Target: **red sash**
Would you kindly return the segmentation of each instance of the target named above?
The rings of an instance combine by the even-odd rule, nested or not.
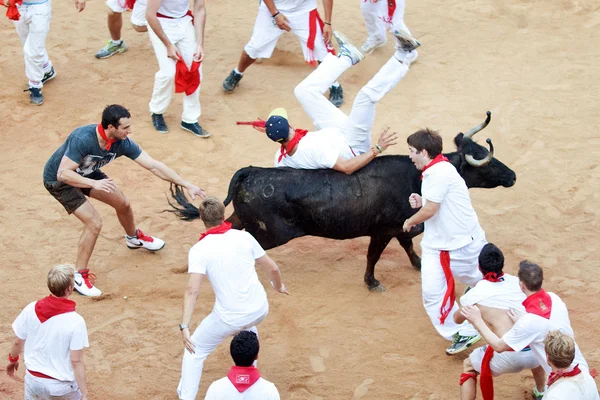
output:
[[[317,23],[318,23],[322,33],[323,31],[324,24],[316,8],[309,13],[309,36],[307,41],[308,55],[309,58],[307,62],[312,65],[316,65],[316,61],[314,57],[315,42],[316,38],[317,30]],[[326,48],[328,52],[334,55],[336,54],[335,49],[329,44],[325,43]]]
[[[57,380],[57,379],[42,373],[34,371],[28,370],[27,370],[30,374],[34,376],[39,378],[50,379]]]
[[[194,19],[194,18],[193,14],[191,10],[188,10],[187,13],[180,17],[173,17],[162,14],[157,12],[156,16],[160,18],[173,19],[178,19],[182,18],[186,16],[190,16],[192,19],[192,24]]]
[[[176,93],[184,93],[189,96],[194,93],[199,86],[201,82],[200,73],[199,69],[201,65],[201,62],[192,61],[190,69],[188,69],[184,61],[181,59],[176,62],[175,89]]]
[[[393,18],[396,8],[396,4],[395,0],[389,0],[387,1],[388,9],[388,13],[387,17],[383,18],[382,18],[384,22],[391,24],[392,24]]]
[[[493,346],[487,345],[482,361],[481,367],[480,380],[480,386],[483,400],[494,400],[494,393],[493,378],[490,363],[494,353]]]
[[[446,279],[447,285],[447,289],[443,299],[442,304],[440,310],[440,323],[443,325],[451,310],[455,302],[455,283],[450,266],[450,258],[449,251],[440,251],[440,262]]]
[[[17,5],[21,5],[23,0],[9,0],[9,6],[8,4],[6,15],[10,20],[17,21],[20,19],[20,14],[18,10]]]
[[[232,224],[228,222],[224,221],[222,224],[216,227],[212,228],[201,234],[198,240],[199,241],[200,241],[208,235],[213,234],[221,234],[225,233],[231,229]]]
[[[245,367],[233,366],[229,372],[227,376],[230,381],[238,391],[238,392],[242,393],[251,387],[260,378],[260,374],[257,368],[253,367]]]
[[[107,140],[107,146],[106,144],[105,150],[109,151],[111,147],[113,143],[114,143],[118,140],[116,139],[108,139],[107,135],[104,129],[101,124],[98,124],[97,128],[100,135],[106,142]]]
[[[37,316],[41,323],[43,323],[54,316],[66,313],[75,311],[76,303],[73,301],[66,298],[61,298],[51,295],[37,301],[34,308]]]
[[[447,158],[441,154],[440,154],[434,158],[428,165],[423,168],[421,176],[421,180],[423,179],[423,175],[426,170],[436,164],[442,162],[449,162],[448,158]]]

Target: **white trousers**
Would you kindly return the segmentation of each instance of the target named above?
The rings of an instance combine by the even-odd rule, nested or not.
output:
[[[364,22],[367,29],[368,37],[370,40],[378,42],[385,40],[386,31],[393,32],[397,29],[402,29],[410,33],[404,22],[405,0],[395,0],[396,8],[391,23],[387,22],[388,16],[388,0],[361,0],[361,10]]]
[[[79,400],[83,397],[75,381],[67,382],[44,378],[39,378],[32,375],[28,372],[26,372],[24,380],[25,385],[24,396],[24,400]]]
[[[147,26],[147,23],[145,15],[147,6],[147,0],[136,0],[133,9],[129,11],[131,11],[131,15],[130,19],[132,24],[138,26]],[[126,5],[126,0],[107,0],[106,3],[107,7],[116,13],[123,13],[129,10]]]
[[[467,321],[457,325],[453,320],[453,314],[459,310],[456,300],[450,312],[443,325],[440,322],[440,311],[447,288],[447,282],[440,261],[440,251],[432,249],[422,245],[421,271],[423,304],[430,319],[439,334],[447,340],[452,340],[456,333],[465,336],[477,335],[477,330]],[[484,232],[477,236],[473,241],[464,247],[450,251],[450,266],[454,279],[473,287],[483,277],[478,267],[478,258],[482,248],[487,243]]]
[[[40,88],[44,85],[41,82],[45,73],[50,71],[52,66],[45,48],[45,44],[46,38],[49,32],[51,16],[51,1],[40,4],[27,5],[26,1],[22,5],[17,6],[20,14],[20,19],[13,22],[23,47],[26,72],[30,87]]]
[[[294,94],[303,107],[308,116],[312,119],[314,124],[318,130],[337,126],[343,134],[347,143],[357,155],[369,151],[371,144],[371,129],[374,122],[376,103],[384,97],[408,72],[408,67],[393,57],[388,60],[368,83],[361,88],[354,101],[351,113],[347,115],[331,103],[324,95],[325,91],[352,65],[350,59],[344,55],[339,57],[328,54],[320,65],[294,89]]]
[[[182,363],[182,372],[177,391],[180,400],[195,400],[199,388],[204,362],[208,355],[220,344],[227,338],[233,336],[239,332],[245,330],[249,330],[254,332],[258,335],[256,326],[265,319],[268,313],[268,308],[261,317],[249,324],[237,326],[233,326],[225,323],[213,312],[204,318],[191,337],[191,341],[194,343],[195,349],[194,355],[185,348]]]
[[[287,31],[279,29],[277,25],[273,23],[273,19],[268,9],[264,6],[259,6],[257,15],[251,38],[244,48],[244,50],[249,57],[253,59],[262,58],[270,58],[276,46],[279,37]],[[298,38],[301,44],[305,60],[309,62],[313,60],[322,61],[328,53],[326,48],[321,29],[317,26],[314,53],[312,59],[307,46],[307,42],[309,35],[309,12],[295,16],[286,16],[291,30]]]
[[[500,353],[494,352],[493,356],[490,362],[490,366],[492,374],[494,377],[509,373],[517,373],[526,369],[532,369],[538,367],[540,364],[531,350],[531,349],[518,352],[508,351]],[[483,359],[487,346],[487,345],[473,350],[469,357],[474,370],[480,373]]]
[[[148,32],[159,66],[159,70],[155,75],[154,87],[151,100],[149,104],[149,112],[162,115],[167,109],[174,93],[175,83],[176,61],[167,56],[167,48],[148,25]],[[197,45],[195,29],[190,16],[186,16],[179,19],[173,19],[159,18],[163,30],[170,42],[176,46],[186,65],[190,68]],[[183,104],[182,121],[188,123],[196,123],[201,115],[200,96],[200,85],[196,91],[189,96],[183,93]],[[202,64],[200,70],[200,76],[202,80]]]

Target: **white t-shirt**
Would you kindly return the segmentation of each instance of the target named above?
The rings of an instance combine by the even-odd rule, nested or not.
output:
[[[548,292],[552,302],[550,320],[534,314],[528,313],[519,318],[512,328],[503,337],[504,342],[515,351],[520,351],[529,345],[540,364],[548,374],[552,371],[551,367],[548,365],[544,346],[544,340],[548,332],[552,330],[558,330],[574,338],[574,333],[571,326],[567,307],[560,297],[554,293]],[[589,373],[589,367],[580,350],[576,342],[575,344],[575,357],[572,365],[579,364],[580,369],[586,373]]]
[[[185,16],[189,9],[189,0],[162,0],[161,4],[157,12],[168,17],[177,18],[175,19]]]
[[[470,290],[460,298],[460,302],[461,306],[466,306],[478,304],[482,306],[500,309],[516,309],[523,312],[525,311],[522,302],[527,298],[520,288],[518,278],[508,274],[503,274],[504,281],[500,282],[492,282],[485,280],[481,280]]]
[[[267,297],[264,289],[258,278],[255,268],[255,260],[265,255],[265,252],[252,235],[247,232],[232,229],[222,234],[209,234],[192,247],[189,252],[188,263],[188,273],[205,274],[210,281],[216,297],[214,311],[223,322],[236,326],[252,322],[261,317],[268,308]]]
[[[545,400],[596,400],[600,399],[595,381],[588,372],[583,372],[573,377],[562,377],[547,389],[543,398]]]
[[[339,157],[346,159],[350,159],[355,156],[350,147],[346,142],[344,137],[338,128],[326,128],[321,130],[313,132],[308,132],[299,142],[296,151],[293,155],[287,155],[282,158],[280,163],[278,160],[282,151],[278,148],[275,154],[274,167],[289,167],[299,169],[332,169]]]
[[[434,216],[425,222],[425,229],[421,245],[436,250],[455,250],[465,246],[484,232],[479,224],[477,215],[472,205],[467,186],[453,165],[448,162],[440,162],[430,167],[423,173],[422,190],[423,207],[428,200],[440,204],[439,209]]]
[[[274,0],[274,3],[278,11],[285,15],[287,17],[292,17],[303,14],[308,13],[313,10],[317,8],[317,0]],[[263,1],[260,6],[268,10]]]
[[[13,323],[12,327],[17,337],[25,342],[24,351],[25,365],[28,370],[42,373],[61,381],[74,381],[75,379],[71,364],[70,350],[81,350],[85,347],[89,347],[86,325],[84,320],[77,312],[70,312],[54,316],[41,323],[35,312],[35,301],[26,306]]]
[[[275,400],[279,400],[280,398],[278,391],[274,384],[266,380],[261,377],[248,389],[241,393],[240,393],[226,376],[212,383],[209,388],[206,394],[205,400]]]

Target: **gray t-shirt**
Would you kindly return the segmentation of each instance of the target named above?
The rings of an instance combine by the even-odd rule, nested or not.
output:
[[[86,177],[120,156],[126,156],[134,161],[142,152],[141,148],[132,140],[128,138],[113,143],[109,150],[102,149],[99,144],[96,132],[97,125],[93,124],[79,127],[72,132],[65,141],[48,160],[44,168],[43,176],[44,182],[57,182],[57,176],[58,168],[62,159],[65,155],[74,162],[79,163],[76,173]]]

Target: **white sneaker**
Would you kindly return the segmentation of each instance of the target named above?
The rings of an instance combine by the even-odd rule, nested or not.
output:
[[[394,33],[396,40],[396,48],[402,50],[406,52],[410,52],[417,48],[421,45],[419,41],[413,37],[407,32],[401,29],[396,29]]]
[[[96,297],[101,295],[102,293],[98,288],[94,286],[96,275],[89,273],[89,269],[83,269],[85,270],[76,271],[74,281],[74,289],[82,295],[92,297]]]
[[[127,235],[125,236],[126,240],[127,247],[131,249],[143,248],[147,249],[151,251],[157,251],[163,248],[166,242],[158,238],[147,235],[145,235],[140,229],[136,229],[136,237],[130,237]]]
[[[404,64],[408,67],[415,61],[416,61],[418,57],[418,53],[417,50],[413,50],[409,52],[408,53],[398,49],[395,53],[394,56],[396,59]]]
[[[366,55],[370,54],[376,49],[383,46],[387,43],[387,38],[380,39],[374,38],[369,37],[363,45],[361,49],[362,53]]]
[[[359,49],[357,49],[343,33],[338,31],[334,31],[333,35],[339,45],[339,56],[347,56],[351,61],[353,66],[359,62],[364,58],[364,54],[361,53]]]

